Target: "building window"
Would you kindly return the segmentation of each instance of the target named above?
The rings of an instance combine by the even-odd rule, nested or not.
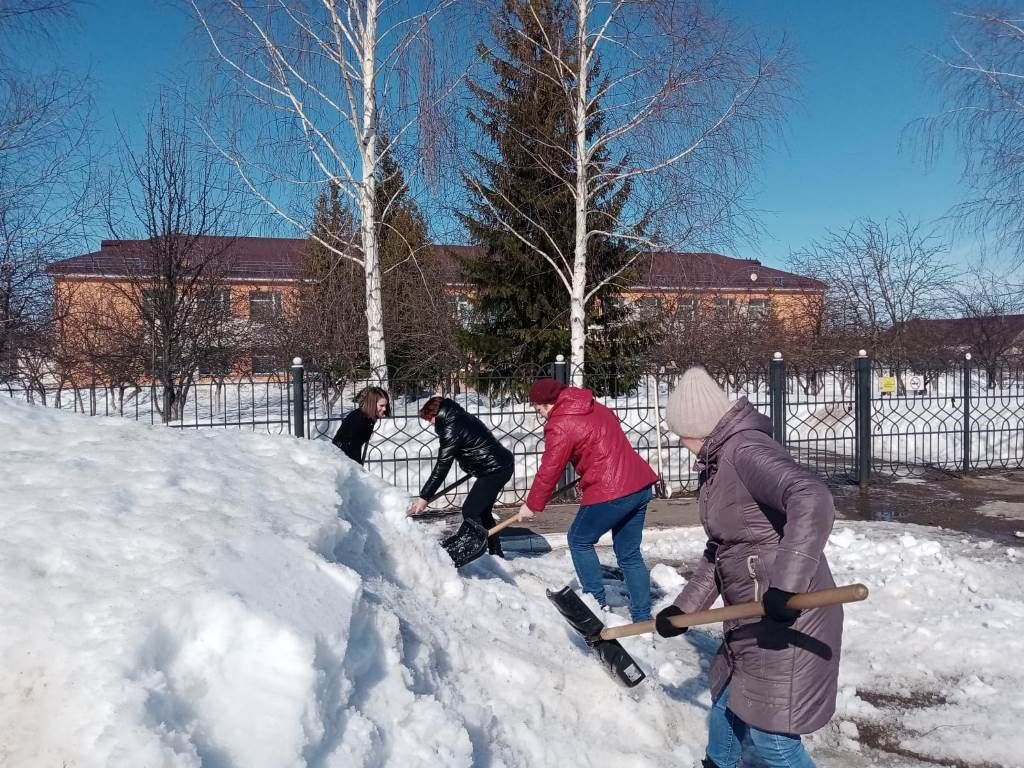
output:
[[[690,297],[679,299],[677,303],[676,314],[679,319],[689,321],[696,319],[698,312],[698,299]]]
[[[231,362],[226,353],[219,354],[214,353],[203,356],[200,360],[198,367],[200,376],[221,378],[230,374],[232,370]]]
[[[232,312],[231,299],[231,290],[225,288],[221,289],[214,289],[202,295],[200,300],[219,316],[226,318],[231,317]]]
[[[456,318],[460,326],[464,329],[469,329],[472,321],[472,303],[468,297],[458,294],[455,298],[455,306]]]
[[[160,311],[162,300],[163,290],[158,288],[143,289],[142,296],[142,311],[144,319],[151,324],[156,324],[160,322]]]
[[[639,299],[632,304],[633,310],[635,316],[644,319],[653,319],[660,318],[664,312],[664,303],[661,298],[648,296]]]
[[[165,373],[164,368],[164,359],[162,354],[153,346],[150,351],[145,361],[145,366],[146,374],[151,377],[157,377],[161,376]],[[172,376],[174,371],[170,371]]]
[[[734,298],[725,298],[719,297],[715,299],[714,303],[716,311],[720,314],[732,314],[737,309],[737,300]]]
[[[280,316],[281,308],[281,293],[274,291],[252,291],[249,295],[249,319],[254,322],[271,322]]]
[[[757,298],[748,300],[747,311],[748,317],[755,319],[762,319],[768,316],[770,307],[769,299],[765,298]]]

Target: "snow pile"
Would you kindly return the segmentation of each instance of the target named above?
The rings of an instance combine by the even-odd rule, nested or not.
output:
[[[91,419],[0,400],[0,499],[0,654],[0,766],[133,766],[242,768],[400,766],[531,766],[608,765],[643,768],[694,766],[703,754],[708,696],[706,671],[721,638],[718,627],[695,629],[677,639],[629,638],[623,641],[649,675],[649,681],[627,692],[606,675],[544,597],[544,590],[572,582],[572,566],[564,549],[503,562],[484,557],[458,574],[436,541],[444,524],[406,519],[406,498],[347,461],[328,443],[220,430],[180,432],[114,419]],[[836,530],[828,549],[838,582],[864,581],[873,589],[869,603],[848,607],[838,716],[809,742],[822,768],[927,765],[931,761],[1020,765],[1024,736],[1016,726],[1024,716],[1021,560],[1020,552],[913,527],[861,523]],[[645,547],[649,560],[693,565],[704,545],[699,529],[648,531]],[[652,570],[657,609],[673,598],[685,580],[662,563]]]
[[[0,407],[3,512],[0,521],[0,615],[4,616],[0,645],[0,764],[15,766],[347,766],[522,766],[614,763],[625,766],[684,764],[701,750],[701,706],[669,707],[664,695],[650,689],[639,707],[590,660],[542,595],[544,587],[565,583],[565,560],[556,557],[561,583],[512,572],[486,557],[460,577],[434,539],[436,531],[403,515],[407,499],[349,463],[329,444],[214,430],[184,433],[113,419],[91,419],[3,400]]]

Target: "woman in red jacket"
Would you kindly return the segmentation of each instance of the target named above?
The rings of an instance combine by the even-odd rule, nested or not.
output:
[[[544,424],[545,447],[540,466],[528,496],[518,513],[519,520],[528,520],[546,506],[567,464],[571,461],[580,479],[581,505],[568,533],[568,544],[575,570],[583,591],[592,594],[603,608],[607,604],[595,543],[608,531],[612,532],[613,548],[629,594],[633,622],[650,620],[651,603],[649,575],[640,547],[647,505],[657,476],[633,448],[614,413],[594,399],[591,390],[565,386],[551,378],[536,380],[530,390],[530,401]]]

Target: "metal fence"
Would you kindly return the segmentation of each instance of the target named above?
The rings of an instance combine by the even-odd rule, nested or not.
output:
[[[288,434],[293,432],[289,409],[292,399],[292,388],[288,374],[275,374],[231,379],[205,379],[192,383],[180,411],[180,418],[165,420],[162,413],[164,395],[162,386],[154,382],[113,385],[99,383],[20,387],[11,382],[0,382],[0,392],[36,404],[93,416],[118,416],[177,429],[208,427],[243,429],[271,434]]]
[[[935,470],[951,472],[1024,467],[1024,369],[984,370],[974,365],[968,356],[959,368],[921,375],[874,364],[863,354],[846,366],[814,371],[789,366],[781,357],[734,371],[711,371],[733,399],[744,396],[772,419],[774,435],[801,463],[831,481],[865,483],[874,475],[903,477]],[[337,380],[304,369],[301,362],[280,375],[200,381],[191,387],[179,417],[165,423],[160,411],[162,389],[154,383],[114,387],[100,385],[23,389],[6,384],[7,394],[41,404],[93,415],[120,416],[176,428],[233,428],[330,440],[362,388],[377,381],[365,373]],[[432,468],[438,444],[432,428],[415,415],[425,399],[439,393],[454,399],[471,414],[481,419],[516,457],[516,471],[501,501],[510,505],[524,499],[543,452],[542,428],[522,392],[538,373],[569,380],[566,363],[560,358],[549,365],[504,373],[502,378],[485,380],[464,369],[429,384],[391,376],[393,418],[380,420],[367,452],[367,469],[414,495]],[[639,369],[633,366],[588,373],[586,384],[596,391],[598,399],[616,412],[630,441],[676,493],[691,491],[697,486],[692,457],[667,430],[663,411],[678,369],[660,367]],[[459,505],[468,489],[464,485],[446,496],[447,506]]]

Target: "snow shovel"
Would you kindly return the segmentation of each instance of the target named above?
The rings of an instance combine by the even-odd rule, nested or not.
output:
[[[588,646],[598,657],[604,667],[618,682],[627,687],[634,687],[644,680],[646,675],[629,654],[616,639],[604,639],[603,634],[606,629],[600,619],[583,601],[571,587],[566,586],[555,592],[546,589],[547,596],[573,628],[579,632]]]
[[[517,521],[517,516],[513,514],[490,529],[485,528],[477,522],[472,520],[465,520],[455,534],[443,540],[441,544],[451,557],[456,568],[460,568],[483,555],[487,548],[487,541],[489,537],[494,535]]]
[[[517,516],[514,514],[489,530],[473,520],[465,520],[455,534],[441,541],[443,547],[451,556],[456,568],[460,568],[479,557],[486,551],[488,538],[494,535],[517,521]],[[579,482],[580,477],[556,490],[552,496],[557,496],[572,488]]]
[[[787,602],[786,607],[795,610],[804,610],[833,605],[864,601],[868,596],[868,588],[860,583],[795,595]],[[761,602],[749,602],[724,607],[670,617],[669,621],[674,627],[681,628],[732,620],[761,617],[765,615]],[[654,632],[656,628],[654,620],[613,627],[606,627],[600,631],[601,640],[614,640],[619,638]]]

